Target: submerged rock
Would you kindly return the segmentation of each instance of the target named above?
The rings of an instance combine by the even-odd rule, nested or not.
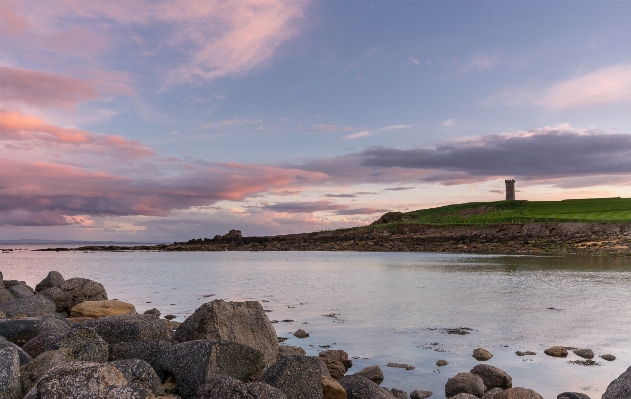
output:
[[[449,362],[445,360],[439,360],[436,362],[436,366],[441,367],[445,366],[449,364]]]
[[[309,337],[309,333],[302,329],[298,329],[297,331],[293,333],[294,336],[300,339],[306,338]]]
[[[606,355],[601,355],[600,358],[607,361],[612,361],[616,360],[616,356],[609,354],[604,354]]]
[[[532,356],[537,354],[536,352],[530,351],[517,351],[514,353],[518,356]]]
[[[586,359],[592,359],[594,356],[594,352],[590,349],[577,349],[572,351],[574,352],[572,353],[576,354],[576,355]]]

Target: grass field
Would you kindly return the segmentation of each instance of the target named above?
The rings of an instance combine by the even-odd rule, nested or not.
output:
[[[575,199],[559,201],[511,201],[481,202],[458,204],[409,212],[404,214],[396,223],[451,224],[485,224],[519,222],[558,222],[562,221],[625,222],[631,222],[631,198],[597,198],[595,199]]]

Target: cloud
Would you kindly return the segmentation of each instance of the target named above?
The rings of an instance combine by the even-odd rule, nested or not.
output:
[[[372,133],[369,131],[362,131],[360,132],[354,133],[343,137],[344,140],[351,140],[359,138],[372,136]]]
[[[372,131],[366,130],[356,133],[352,134],[342,137],[343,140],[350,140],[359,138],[364,137],[368,137],[385,131],[402,129],[406,129],[415,126],[412,124],[396,124],[398,125],[393,125],[382,127]]]
[[[337,126],[336,125],[314,124],[309,128],[305,128],[301,125],[296,128],[296,130],[300,131],[321,132],[328,132],[337,130]]]
[[[285,213],[312,213],[322,211],[343,210],[349,207],[341,204],[337,204],[331,201],[321,200],[323,201],[303,202],[287,202],[270,205],[265,205],[261,207],[262,209]]]
[[[414,187],[395,187],[393,188],[385,188],[384,191],[404,191],[416,188]]]
[[[201,127],[206,128],[212,128],[222,126],[236,126],[250,124],[258,124],[262,123],[262,120],[253,120],[233,118],[232,120],[226,120],[218,122],[208,122]]]
[[[456,121],[454,118],[450,118],[441,123],[441,126],[444,127],[452,127],[456,126]]]
[[[478,54],[470,58],[459,70],[460,73],[465,74],[475,72],[480,72],[487,71],[494,68],[500,64],[500,61],[498,57],[489,55]]]
[[[374,195],[378,193],[374,192],[355,192],[353,193],[332,194],[326,194],[325,197],[332,198],[355,198],[359,196],[366,195]]]
[[[337,215],[372,215],[378,213],[385,213],[390,211],[389,209],[369,208],[355,208],[353,209],[349,209],[341,210],[334,213]]]

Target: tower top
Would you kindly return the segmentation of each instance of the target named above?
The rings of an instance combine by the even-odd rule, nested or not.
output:
[[[504,183],[515,183],[515,180],[513,179],[509,179],[504,181],[506,182]]]

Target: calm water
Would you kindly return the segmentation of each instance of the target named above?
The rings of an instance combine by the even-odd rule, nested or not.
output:
[[[350,373],[372,364],[381,365],[386,376],[383,386],[407,390],[420,389],[434,391],[434,398],[444,398],[444,384],[450,376],[470,370],[477,363],[470,353],[477,347],[487,348],[495,355],[488,363],[502,368],[512,376],[514,385],[535,389],[547,399],[553,399],[563,391],[585,392],[593,399],[600,398],[607,385],[631,364],[631,259],[610,259],[567,257],[519,257],[408,253],[271,252],[171,253],[132,252],[127,253],[33,252],[24,250],[0,255],[0,268],[6,279],[21,279],[34,286],[51,270],[58,270],[66,277],[85,277],[101,282],[106,288],[109,298],[133,302],[139,312],[156,307],[164,314],[176,314],[180,322],[203,303],[218,298],[237,301],[249,299],[263,301],[271,320],[295,320],[274,324],[279,336],[289,337],[287,344],[300,346],[313,356],[326,344],[357,357]],[[581,359],[572,354],[566,359],[549,358],[542,351],[552,345],[592,348],[597,355],[610,353],[619,357],[614,363],[598,359],[600,366],[587,367],[567,363]],[[473,329],[469,335],[448,335],[443,328],[466,327]],[[417,368],[412,370],[385,368],[387,362],[407,363]],[[290,334],[301,327],[311,334],[308,339],[296,339]],[[534,350],[538,356],[516,357],[515,350]],[[451,364],[440,369],[434,365],[437,359],[446,359]]]

